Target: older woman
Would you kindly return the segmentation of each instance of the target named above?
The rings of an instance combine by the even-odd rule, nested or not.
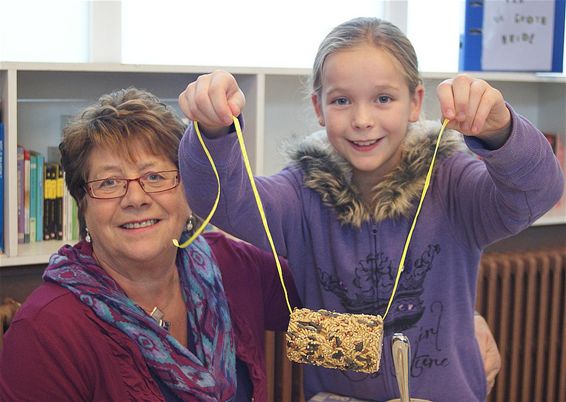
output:
[[[184,126],[175,113],[149,93],[132,88],[101,97],[98,103],[86,109],[66,127],[60,148],[69,191],[78,203],[81,241],[73,246],[64,246],[52,257],[44,274],[44,282],[26,301],[7,332],[0,362],[0,399],[10,401],[191,401],[266,400],[265,369],[263,365],[263,332],[265,328],[286,329],[288,315],[273,257],[247,244],[231,240],[217,233],[199,237],[186,249],[176,249],[171,239],[186,239],[192,215],[179,178],[177,153]],[[297,302],[296,290],[290,288],[291,301]],[[292,285],[292,279],[287,275],[287,285]]]

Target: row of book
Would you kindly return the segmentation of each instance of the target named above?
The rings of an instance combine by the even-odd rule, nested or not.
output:
[[[18,244],[31,243],[48,240],[72,240],[78,238],[78,229],[77,206],[67,190],[64,181],[64,173],[59,163],[47,161],[43,154],[18,145],[17,152]]]

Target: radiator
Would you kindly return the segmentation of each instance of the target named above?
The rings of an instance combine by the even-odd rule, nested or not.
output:
[[[502,358],[502,368],[487,402],[521,401],[528,402],[566,402],[566,247],[558,248],[516,253],[487,253],[482,257],[478,279],[477,309],[486,319],[496,339]]]
[[[502,358],[502,369],[486,402],[566,402],[566,247],[514,253],[487,253],[483,255],[478,276],[477,303],[476,310],[485,317],[496,339]],[[303,402],[301,366],[290,363],[286,357],[284,335],[268,332],[266,336],[266,350],[269,390],[269,401],[280,402]]]

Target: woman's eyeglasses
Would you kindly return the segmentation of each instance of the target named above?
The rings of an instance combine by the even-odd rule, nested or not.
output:
[[[137,178],[129,179],[125,178],[111,177],[86,182],[85,189],[91,197],[97,199],[109,199],[122,197],[127,193],[130,182],[137,181],[142,189],[147,193],[157,193],[169,190],[175,188],[180,183],[178,170],[166,170],[168,171],[149,172]]]

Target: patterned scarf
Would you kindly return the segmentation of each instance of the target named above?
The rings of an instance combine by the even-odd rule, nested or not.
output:
[[[118,285],[97,263],[92,254],[90,243],[80,242],[74,246],[66,245],[52,256],[43,276],[43,280],[54,282],[68,289],[95,312],[98,317],[126,334],[139,348],[152,372],[176,395],[184,401],[229,401],[234,398],[236,386],[235,348],[228,306],[223,287],[220,272],[214,261],[210,248],[204,238],[198,237],[188,248],[178,250],[176,260],[187,309],[189,328],[194,340],[194,354],[182,345],[129,298]]]

